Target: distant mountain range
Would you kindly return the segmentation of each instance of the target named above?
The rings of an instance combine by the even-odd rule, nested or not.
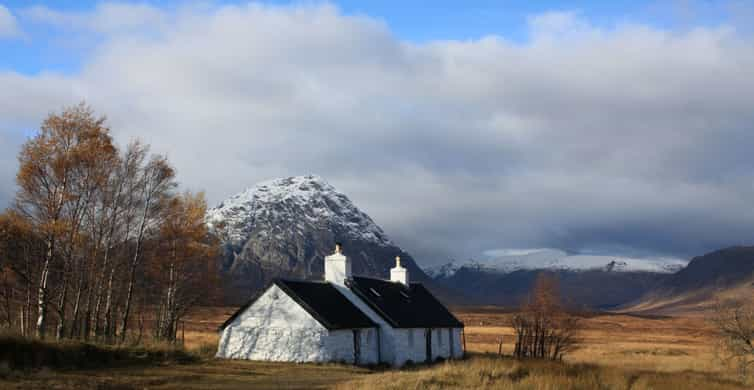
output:
[[[526,296],[536,275],[541,272],[548,272],[558,277],[563,298],[573,305],[602,309],[660,314],[675,314],[693,312],[703,313],[713,309],[718,302],[734,299],[754,300],[754,247],[739,246],[722,249],[694,258],[687,264],[681,260],[665,259],[652,260],[616,257],[571,254],[561,251],[548,249],[514,253],[483,262],[467,261],[461,265],[450,263],[429,269],[428,273],[441,285],[464,294],[468,302],[480,304],[515,305]]]
[[[498,257],[481,260],[469,260],[462,262],[452,261],[442,265],[425,268],[425,272],[433,278],[450,278],[463,267],[493,273],[505,274],[523,270],[583,271],[634,272],[670,273],[680,271],[688,262],[683,260],[668,258],[653,258],[649,259],[612,256],[568,253],[562,250],[546,248],[542,249],[518,250],[510,250]]]
[[[545,248],[529,250],[510,250],[494,258],[459,262],[451,262],[438,266],[425,268],[425,272],[442,286],[465,295],[467,303],[512,306],[520,303],[528,293],[535,278],[541,272],[547,272],[557,276],[564,300],[572,305],[606,309],[615,307],[638,299],[661,284],[665,279],[685,266],[687,262],[677,259],[648,259],[569,253],[562,250]]]
[[[447,263],[422,270],[409,254],[392,242],[381,228],[342,193],[318,176],[300,176],[273,180],[261,183],[229,198],[207,212],[206,222],[222,238],[224,251],[221,271],[237,299],[242,300],[276,276],[306,279],[322,279],[324,257],[332,252],[335,242],[343,242],[345,253],[352,259],[354,274],[386,278],[396,255],[400,255],[404,266],[408,268],[412,279],[424,282],[437,294],[451,304],[485,304],[510,306],[519,304],[529,291],[534,280],[540,272],[550,272],[558,277],[563,298],[570,304],[594,308],[648,311],[682,302],[699,301],[714,291],[721,291],[731,286],[739,286],[752,279],[754,268],[754,247],[729,248],[695,258],[689,263],[676,259],[647,259],[572,253],[550,248],[500,252],[499,256],[489,259]]]

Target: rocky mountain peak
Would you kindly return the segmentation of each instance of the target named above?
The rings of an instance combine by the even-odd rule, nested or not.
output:
[[[274,234],[278,228],[289,230],[296,234],[304,234],[310,226],[336,225],[345,233],[356,239],[369,241],[379,245],[393,245],[382,230],[371,218],[356,207],[347,196],[339,192],[321,177],[314,175],[275,179],[262,182],[222,202],[216,207],[208,211],[207,220],[211,227],[224,226],[225,233],[229,239],[236,243],[245,241],[260,222],[265,222],[271,224],[269,234]]]
[[[355,206],[349,198],[319,176],[312,175],[282,178],[262,182],[229,198],[207,212],[206,222],[223,239],[225,248],[223,270],[244,288],[258,288],[274,277],[290,277],[306,279],[317,279],[322,277],[324,257],[332,252],[335,242],[343,242],[344,252],[353,262],[354,274],[374,277],[387,278],[389,268],[393,265],[395,256],[399,254],[414,279],[422,280],[425,276],[409,255],[393,244],[382,229],[365,213]]]

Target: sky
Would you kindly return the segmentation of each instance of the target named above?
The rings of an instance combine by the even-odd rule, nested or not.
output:
[[[16,156],[23,141],[34,134],[45,115],[84,100],[106,117],[120,145],[139,137],[174,162],[182,188],[205,191],[212,205],[264,179],[317,173],[347,195],[423,265],[529,248],[555,248],[576,252],[643,257],[689,258],[724,246],[752,244],[754,233],[754,26],[754,1],[565,1],[394,2],[390,1],[296,2],[171,1],[153,2],[46,1],[0,1],[0,205],[9,205],[15,193]]]

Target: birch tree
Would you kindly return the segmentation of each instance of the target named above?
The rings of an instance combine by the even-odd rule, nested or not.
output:
[[[37,290],[37,308],[36,335],[41,338],[45,337],[49,300],[50,271],[55,262],[63,261],[62,286],[57,304],[60,321],[57,333],[61,333],[65,319],[65,307],[67,295],[67,277],[66,272],[73,249],[70,245],[78,231],[82,208],[82,203],[86,203],[88,194],[81,189],[89,186],[82,183],[90,178],[91,169],[103,155],[115,153],[108,130],[104,125],[104,118],[96,118],[86,105],[82,104],[64,110],[61,114],[51,114],[44,121],[37,135],[24,144],[19,155],[19,171],[17,175],[18,191],[16,195],[16,209],[28,219],[32,227],[43,240],[45,246]]]
[[[23,335],[29,335],[34,308],[32,301],[39,273],[42,248],[39,238],[33,235],[31,228],[24,219],[12,210],[8,210],[0,214],[0,268],[12,271],[15,275],[16,287],[20,292],[19,316],[18,325],[19,332]]]
[[[160,231],[158,250],[152,261],[152,270],[160,292],[155,333],[156,338],[175,342],[179,322],[192,306],[211,289],[207,287],[208,277],[217,272],[210,272],[219,254],[217,242],[210,235],[204,222],[207,206],[203,194],[186,193],[171,199],[166,208],[166,215]]]
[[[122,153],[113,143],[104,119],[96,117],[86,105],[81,104],[47,116],[38,133],[24,144],[19,154],[18,189],[13,207],[0,215],[0,325],[12,326],[16,321],[22,334],[33,333],[41,339],[53,328],[57,338],[89,338],[92,334],[102,342],[124,342],[128,334],[132,315],[139,319],[141,336],[146,311],[158,310],[154,331],[158,338],[174,340],[178,322],[193,305],[212,291],[213,275],[217,275],[217,241],[212,239],[204,223],[206,203],[202,194],[175,195],[175,171],[164,156],[149,155],[149,146],[134,140]]]
[[[157,227],[160,214],[165,198],[169,197],[176,184],[174,180],[174,170],[168,163],[166,158],[159,156],[154,156],[141,171],[141,174],[137,182],[136,202],[139,206],[140,212],[134,239],[134,247],[129,266],[127,288],[120,330],[121,342],[125,341],[132,301],[137,269],[142,258],[144,240],[150,229]]]

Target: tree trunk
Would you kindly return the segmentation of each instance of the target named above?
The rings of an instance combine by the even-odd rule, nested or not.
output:
[[[115,272],[115,267],[112,267],[110,273],[108,280],[106,295],[105,309],[104,320],[102,330],[102,334],[108,338],[111,336],[110,330],[112,329],[113,319],[113,288]]]
[[[59,313],[58,324],[56,330],[56,339],[61,340],[64,336],[65,332],[66,310],[68,290],[68,279],[64,274],[63,280],[63,284],[58,305],[58,315]]]
[[[74,302],[74,306],[72,316],[72,325],[70,334],[72,338],[78,338],[79,334],[78,334],[80,329],[79,322],[80,306],[81,298],[83,287],[83,281],[78,284]],[[83,276],[82,274],[81,279],[83,280]]]
[[[37,299],[38,312],[36,324],[36,336],[41,339],[43,339],[45,335],[45,331],[47,308],[47,292],[50,264],[52,259],[54,247],[54,242],[52,239],[48,238],[46,245],[47,249],[40,277],[40,280],[38,288]]]
[[[129,278],[126,299],[124,307],[124,311],[121,324],[121,342],[125,342],[126,332],[128,327],[128,323],[135,280],[136,269],[141,255],[141,247],[145,232],[149,209],[151,205],[151,196],[147,196],[144,207],[135,245],[136,245],[130,266]]]
[[[115,264],[110,265],[110,255],[112,248],[112,242],[116,226],[119,207],[117,201],[122,187],[121,183],[111,206],[113,209],[106,240],[105,245],[101,271],[95,281],[95,286],[94,293],[96,296],[96,300],[93,319],[93,326],[95,336],[100,336],[99,324],[100,314],[103,295],[107,295],[106,313],[110,313],[111,300],[112,294],[112,287],[115,269]],[[107,290],[103,291],[104,280],[108,267],[111,267],[107,285]],[[127,226],[126,231],[130,228]],[[96,257],[95,262],[96,265]]]
[[[174,294],[175,286],[175,268],[174,263],[172,260],[169,267],[169,274],[167,294],[166,305],[166,324],[165,329],[166,333],[164,336],[166,339],[171,341],[175,339],[175,333],[173,330],[175,326],[175,299]],[[172,255],[175,259],[175,245],[173,245],[172,251]]]
[[[87,295],[84,313],[84,316],[82,322],[83,329],[82,330],[83,339],[88,340],[91,330],[91,318],[92,310],[91,312],[92,300],[94,290],[93,286],[89,286],[87,290]]]
[[[11,301],[12,297],[11,296],[13,291],[9,283],[8,284],[7,276],[4,275],[3,288],[4,286],[4,310],[5,314],[6,326],[10,329],[12,325],[12,318]]]
[[[27,280],[26,287],[26,299],[24,307],[22,309],[22,319],[21,334],[26,337],[29,333],[30,324],[29,323],[31,316],[31,308],[32,304],[31,297],[31,285]]]
[[[126,299],[124,307],[124,310],[121,322],[120,333],[120,341],[121,343],[125,342],[126,334],[128,326],[129,315],[132,297],[133,297],[133,289],[135,281],[135,272],[136,264],[132,263],[128,285]]]
[[[109,265],[109,255],[110,249],[106,247],[103,261],[102,270],[96,284],[96,300],[93,318],[93,328],[95,336],[100,336],[101,334],[99,324],[102,301],[103,301],[103,296],[106,296],[106,303],[105,314],[109,313],[111,303],[112,287],[115,269],[114,264],[110,270],[107,284],[104,283],[104,279]]]

